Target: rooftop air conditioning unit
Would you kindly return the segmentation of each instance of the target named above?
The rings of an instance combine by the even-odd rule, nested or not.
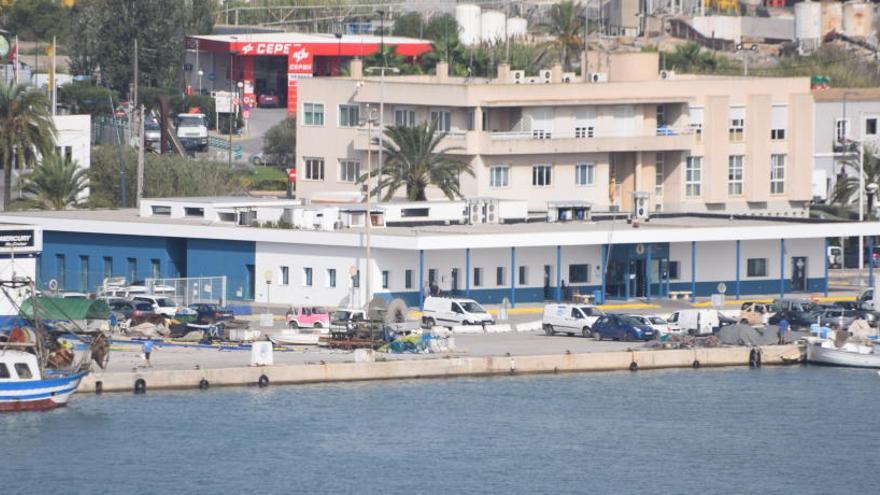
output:
[[[589,74],[589,81],[592,83],[601,83],[608,82],[608,74],[600,72],[594,72]]]
[[[562,74],[562,82],[565,83],[572,83],[576,81],[576,73],[572,72],[567,72]]]
[[[633,203],[634,205],[633,218],[641,220],[647,220],[650,218],[649,203],[649,194],[642,192],[633,192]]]
[[[660,79],[663,80],[671,80],[675,79],[675,72],[670,70],[661,70],[660,73]]]
[[[240,211],[238,215],[239,216],[238,220],[238,224],[242,226],[249,226],[253,224],[257,219],[257,215],[256,211],[252,210],[248,210],[246,211]]]
[[[539,71],[539,76],[542,82],[545,83],[550,83],[552,79],[552,71],[547,69],[544,69]]]
[[[529,77],[526,81],[530,84],[534,84],[539,82],[539,79],[535,77]]]
[[[524,70],[515,70],[510,72],[511,82],[515,84],[520,84],[524,83],[526,78]]]

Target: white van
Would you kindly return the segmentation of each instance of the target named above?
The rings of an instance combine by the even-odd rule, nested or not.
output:
[[[478,303],[471,299],[465,299],[438,297],[431,297],[425,298],[422,322],[427,326],[442,325],[446,326],[459,325],[485,325],[494,323],[493,317]]]
[[[147,302],[152,304],[154,311],[158,314],[173,318],[177,314],[179,307],[172,299],[163,296],[147,295],[139,295],[132,298],[135,301]]]
[[[597,308],[587,305],[563,304],[549,304],[544,306],[542,322],[542,326],[547,336],[552,335],[557,332],[572,335],[578,333],[585,337],[593,336],[591,330],[594,324],[604,313]]]
[[[688,309],[673,313],[667,321],[671,324],[676,324],[682,331],[692,335],[705,335],[712,334],[713,330],[720,327],[720,320],[718,311],[713,309]]]

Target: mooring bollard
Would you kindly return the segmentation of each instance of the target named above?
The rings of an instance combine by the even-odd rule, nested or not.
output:
[[[138,378],[134,383],[134,393],[137,394],[144,394],[146,391],[146,383],[144,379],[142,378]]]
[[[269,384],[269,378],[264,374],[259,377],[258,382],[258,386],[261,388],[267,387]]]

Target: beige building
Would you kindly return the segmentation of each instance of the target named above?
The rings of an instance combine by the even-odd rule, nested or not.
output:
[[[592,202],[594,211],[631,211],[635,192],[646,198],[651,211],[725,212],[748,214],[805,215],[811,195],[813,104],[808,78],[756,78],[682,75],[659,70],[656,52],[592,56],[582,62],[585,79],[563,71],[557,66],[532,78],[502,65],[495,81],[447,77],[443,63],[432,76],[386,76],[384,91],[377,77],[364,77],[359,61],[353,62],[350,78],[316,78],[300,80],[297,136],[298,196],[313,199],[355,199],[361,194],[355,178],[366,171],[368,148],[376,167],[376,144],[369,141],[365,115],[378,113],[380,99],[384,99],[384,125],[413,125],[432,119],[447,135],[442,144],[451,154],[471,164],[476,177],[462,176],[462,191],[467,195],[528,200],[530,210],[546,210],[548,201],[573,200]]]

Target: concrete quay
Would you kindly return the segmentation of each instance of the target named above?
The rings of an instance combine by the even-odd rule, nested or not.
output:
[[[720,347],[676,350],[636,350],[560,354],[462,357],[440,357],[429,359],[382,360],[370,362],[323,362],[310,364],[173,370],[139,370],[91,374],[83,380],[78,389],[79,393],[114,392],[133,392],[139,383],[147,391],[167,389],[195,389],[205,385],[205,379],[208,386],[239,386],[258,385],[262,379],[267,385],[405,379],[572,372],[739,366],[749,366],[754,356],[750,347]],[[760,351],[762,365],[777,365],[786,363],[784,358],[799,355],[801,351],[798,345],[774,345],[755,348]]]

